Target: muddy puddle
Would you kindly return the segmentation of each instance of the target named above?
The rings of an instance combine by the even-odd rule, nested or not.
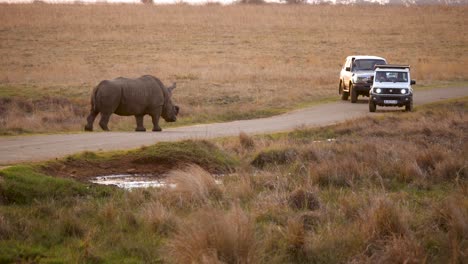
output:
[[[176,184],[168,182],[164,179],[159,176],[139,174],[116,174],[114,175],[98,176],[91,179],[90,182],[97,184],[106,185],[112,185],[123,189],[130,190],[140,188],[175,188]],[[222,182],[219,178],[214,181],[218,184],[222,184]]]
[[[149,187],[158,188],[171,188],[175,187],[175,184],[168,183],[163,179],[157,177],[153,175],[129,174],[118,174],[114,175],[99,176],[95,177],[90,181],[93,183],[105,185],[113,185],[125,189],[129,190],[139,188],[151,188]]]

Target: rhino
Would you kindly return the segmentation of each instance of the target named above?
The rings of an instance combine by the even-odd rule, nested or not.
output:
[[[162,116],[166,122],[176,122],[179,111],[179,107],[173,104],[171,99],[173,90],[176,88],[176,83],[169,87],[165,87],[163,83],[156,77],[149,75],[145,75],[135,79],[121,77],[111,80],[105,80],[100,82],[93,90],[91,97],[91,108],[90,113],[87,118],[87,123],[85,126],[85,131],[92,131],[95,118],[100,112],[101,116],[99,124],[103,130],[108,131],[108,123],[111,115],[114,113],[121,116],[135,116],[136,122],[136,127],[135,131],[147,131],[143,124],[143,117],[148,114],[152,117],[153,131],[163,131],[159,125],[159,119]]]

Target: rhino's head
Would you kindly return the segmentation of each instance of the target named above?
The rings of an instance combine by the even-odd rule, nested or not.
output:
[[[168,98],[166,98],[161,117],[162,116],[166,122],[174,122],[177,120],[177,116],[179,112],[179,107],[173,104],[172,99],[172,93],[173,91],[176,87],[176,83],[173,83],[173,85],[169,87],[167,87],[168,94]]]

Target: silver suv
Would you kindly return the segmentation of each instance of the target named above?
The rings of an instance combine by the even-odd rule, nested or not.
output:
[[[348,56],[346,60],[340,73],[339,90],[340,95],[342,100],[348,100],[348,97],[351,96],[351,102],[356,104],[358,95],[369,96],[369,92],[370,88],[374,75],[374,69],[375,65],[384,65],[388,63],[385,58],[374,56],[369,56],[355,55],[353,56]]]

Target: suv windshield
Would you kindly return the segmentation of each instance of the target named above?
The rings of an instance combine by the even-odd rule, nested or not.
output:
[[[373,71],[375,65],[383,65],[387,63],[383,60],[367,59],[361,59],[359,60],[355,60],[353,63],[352,67],[353,71],[364,71],[366,70]]]
[[[375,80],[378,82],[408,82],[408,73],[406,72],[383,71],[382,71],[377,71],[379,72],[376,72]]]

